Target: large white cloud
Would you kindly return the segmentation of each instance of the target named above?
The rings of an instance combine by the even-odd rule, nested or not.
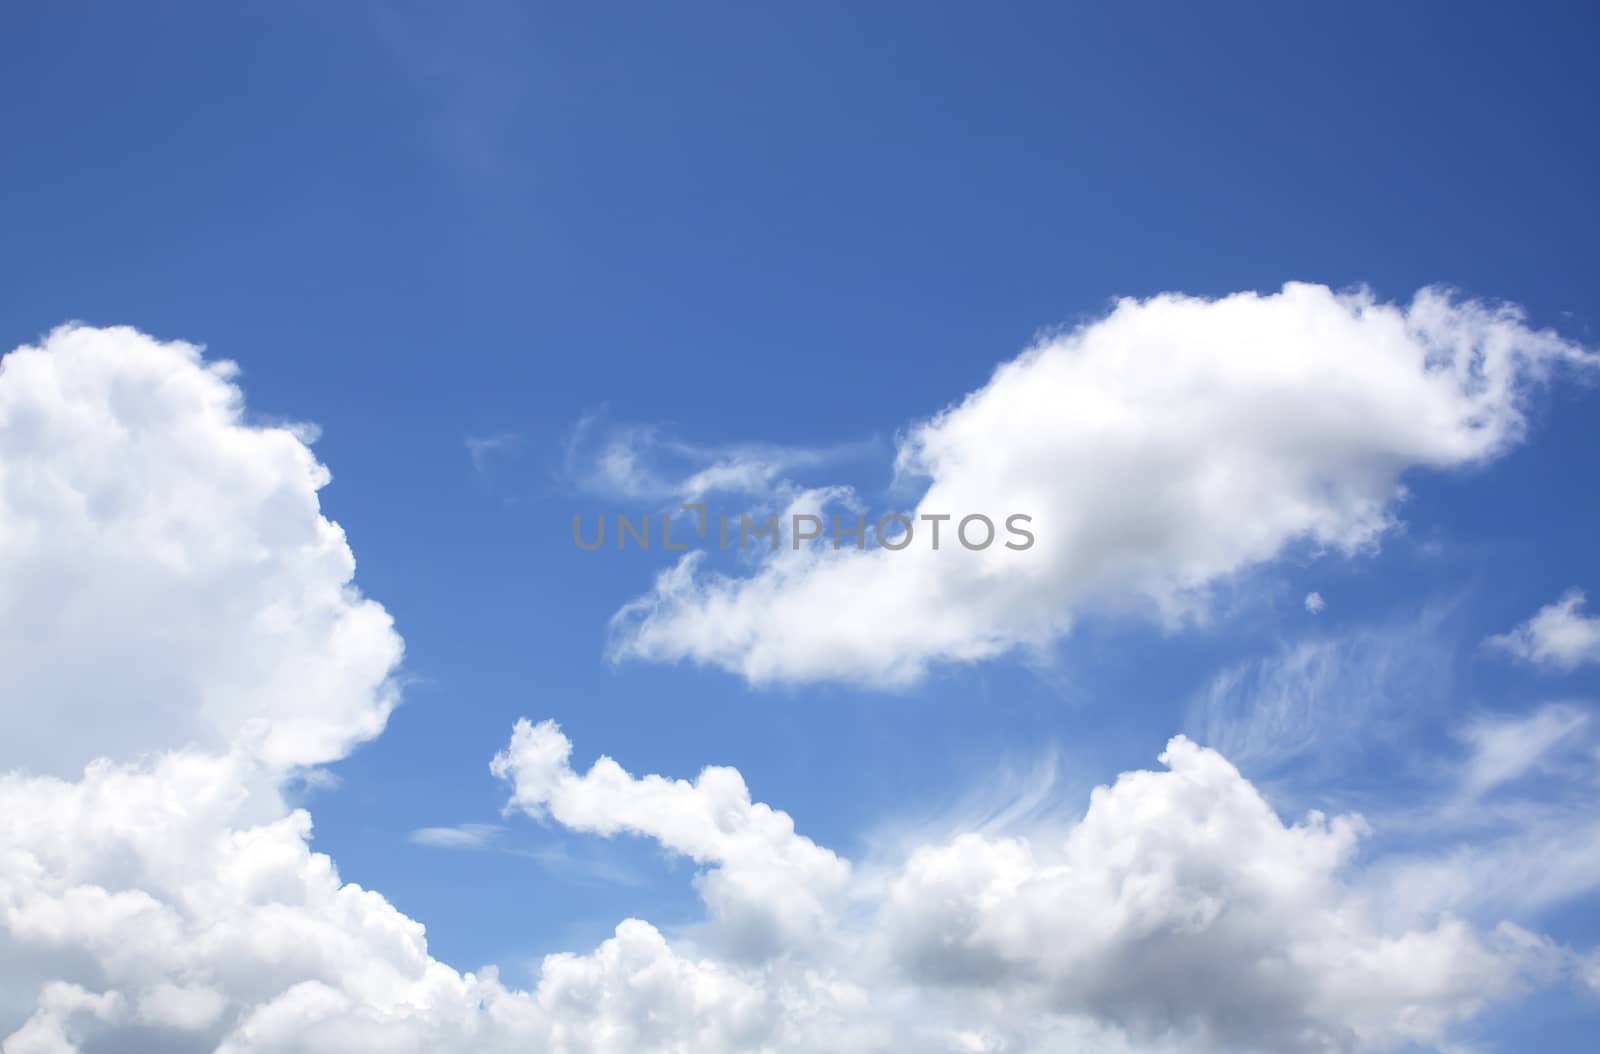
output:
[[[341,529],[320,515],[317,492],[330,479],[294,427],[248,424],[231,362],[202,363],[198,348],[180,342],[163,343],[129,329],[63,327],[38,346],[15,349],[0,364],[0,679],[0,770],[15,766],[67,775],[98,755],[121,757],[190,744],[218,750],[242,743],[274,765],[308,765],[332,760],[381,729],[395,698],[390,681],[402,648],[385,611],[352,588],[354,561]]]
[[[1085,611],[1139,606],[1173,622],[1205,616],[1210,589],[1298,544],[1350,553],[1373,544],[1393,524],[1406,470],[1471,467],[1499,455],[1523,436],[1526,391],[1559,363],[1594,366],[1597,357],[1549,332],[1527,328],[1518,312],[1425,290],[1405,307],[1381,303],[1365,292],[1338,294],[1320,285],[1291,284],[1272,296],[1244,293],[1213,300],[1176,295],[1121,301],[1108,316],[1047,339],[999,369],[985,386],[908,433],[897,455],[900,474],[929,480],[914,514],[950,515],[940,552],[917,540],[901,551],[820,548],[781,552],[747,577],[703,573],[696,553],[662,576],[653,591],[626,607],[614,621],[614,656],[714,664],[757,682],[845,679],[892,684],[913,683],[934,663],[971,661],[1051,641]],[[965,550],[951,538],[956,520],[981,513],[999,523],[1014,512],[1032,516],[1033,548]]]

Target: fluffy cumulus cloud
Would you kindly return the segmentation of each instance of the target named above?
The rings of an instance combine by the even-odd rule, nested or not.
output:
[[[330,478],[308,449],[303,428],[249,424],[229,361],[204,363],[193,345],[158,342],[131,330],[76,327],[56,330],[40,346],[18,348],[4,357],[0,383],[0,696],[0,764],[67,775],[101,754],[119,757],[190,744],[213,750],[242,745],[277,766],[310,765],[335,759],[382,728],[395,697],[390,678],[402,647],[385,611],[353,589],[354,560],[341,530],[319,514],[317,492]]]
[[[1340,881],[1364,826],[1358,818],[1312,816],[1289,827],[1222,756],[1179,737],[1162,756],[1168,771],[1130,773],[1094,793],[1088,813],[1061,846],[1039,846],[1018,838],[995,841],[972,835],[914,853],[890,893],[885,931],[907,969],[929,981],[1034,993],[1039,1003],[1116,1024],[1138,1038],[1182,1034],[1200,1049],[1314,1051],[1393,1048],[1407,1042],[1436,1042],[1451,1021],[1476,1013],[1490,993],[1503,992],[1540,957],[1539,941],[1511,926],[1485,939],[1455,918],[1438,919],[1426,928],[1386,934],[1375,925],[1364,903]]]
[[[1135,608],[1176,624],[1206,616],[1209,593],[1230,577],[1278,556],[1293,544],[1348,553],[1374,545],[1393,524],[1408,469],[1457,469],[1493,459],[1522,438],[1528,389],[1561,364],[1593,369],[1597,356],[1548,332],[1528,328],[1518,311],[1425,290],[1404,306],[1302,283],[1273,294],[1242,293],[1214,300],[1176,295],[1122,301],[1106,317],[1044,340],[998,370],[985,386],[908,432],[897,455],[900,476],[927,479],[906,548],[786,549],[750,574],[710,574],[692,553],[614,620],[614,656],[714,664],[759,683],[843,678],[881,684],[914,683],[932,664],[971,661],[1049,643],[1085,611]],[[1015,513],[1031,516],[1032,547],[965,549],[953,536],[960,519],[977,513],[999,524]],[[929,516],[948,516],[940,551],[933,551]]]
[[[1582,590],[1572,589],[1556,602],[1542,608],[1526,622],[1503,634],[1487,638],[1489,646],[1536,665],[1559,670],[1570,670],[1585,664],[1600,662],[1600,618],[1583,614],[1586,598]]]
[[[678,1050],[823,1049],[828,1033],[849,1040],[851,1024],[828,1016],[845,994],[820,973],[770,985],[715,962],[679,956],[650,925],[632,920],[590,955],[553,957],[534,992],[507,992],[490,973],[463,975],[429,957],[422,928],[374,892],[341,882],[330,859],[309,849],[310,816],[285,806],[278,787],[297,768],[333,760],[380,731],[393,704],[401,643],[383,609],[353,588],[354,561],[340,529],[321,515],[316,494],[330,477],[308,449],[309,429],[251,422],[228,362],[206,362],[197,347],[154,340],[131,330],[68,327],[0,359],[0,723],[0,933],[0,1047],[8,1054],[73,1051]]]
[[[882,872],[855,878],[835,857],[795,834],[789,817],[750,801],[737,772],[710,768],[694,783],[631,775],[605,757],[580,776],[569,767],[570,744],[553,724],[520,724],[494,769],[512,783],[512,804],[581,831],[639,833],[702,861],[739,888],[749,867],[776,914],[807,923],[827,940],[788,939],[784,964],[827,971],[845,991],[872,991],[889,1050],[1039,1050],[1052,1031],[1098,1032],[1103,1049],[1158,1049],[1174,1039],[1186,1050],[1309,1052],[1384,1050],[1443,1040],[1451,1026],[1552,968],[1561,957],[1549,943],[1509,923],[1485,933],[1446,913],[1398,931],[1381,926],[1365,897],[1345,880],[1365,825],[1359,817],[1310,816],[1286,825],[1249,782],[1222,757],[1179,736],[1162,756],[1166,770],[1129,773],[1092,794],[1087,812],[1064,838],[962,834],[916,848]],[[704,883],[712,927],[744,924],[717,911],[724,889]]]
[[[97,763],[77,782],[11,775],[0,786],[0,949],[9,964],[8,991],[28,991],[32,1006],[4,1007],[0,1022],[4,1054],[56,1054],[74,1050],[272,1052],[433,1051],[745,1051],[778,1041],[793,1049],[824,1049],[829,1002],[808,995],[803,976],[786,992],[713,962],[682,957],[646,922],[627,921],[592,954],[551,956],[534,992],[508,991],[491,972],[464,975],[429,957],[422,925],[398,913],[380,894],[341,882],[329,858],[309,850],[310,819],[299,810],[253,818],[239,758],[173,754],[150,767]]]
[[[520,723],[492,767],[509,786],[512,808],[577,831],[645,837],[698,863],[705,924],[675,936],[627,919],[596,949],[547,957],[531,989],[509,989],[491,969],[465,974],[431,957],[422,927],[373,891],[342,881],[332,860],[310,849],[311,816],[285,804],[279,787],[296,768],[328,761],[382,729],[401,647],[382,609],[353,589],[351,553],[316,501],[327,475],[309,451],[305,430],[251,423],[229,367],[130,331],[71,328],[5,357],[0,370],[0,560],[4,560],[0,714],[9,730],[0,777],[0,1048],[5,1054],[538,1051],[555,1054],[897,1052],[1363,1051],[1442,1041],[1456,1023],[1543,974],[1554,949],[1526,932],[1429,911],[1392,925],[1377,917],[1351,874],[1364,825],[1356,816],[1285,822],[1221,755],[1176,738],[1160,770],[1132,773],[1097,791],[1068,833],[954,831],[887,860],[854,865],[799,833],[789,815],[752,799],[739,772],[710,767],[692,781],[631,773],[607,758],[575,770],[572,745],[554,724]],[[1502,787],[1546,753],[1558,722],[1517,733],[1483,732],[1481,784]],[[485,828],[428,838],[456,844],[495,836]],[[1327,540],[1353,543],[1369,529],[1348,523]],[[1478,427],[1514,433],[1486,410]],[[1494,388],[1494,361],[1476,367]]]

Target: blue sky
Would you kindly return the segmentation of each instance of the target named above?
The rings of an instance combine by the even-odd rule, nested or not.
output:
[[[663,661],[617,655],[607,625],[674,563],[664,552],[577,551],[572,515],[660,513],[688,473],[727,460],[780,463],[763,485],[707,498],[719,510],[779,506],[807,487],[849,486],[869,511],[910,508],[922,491],[894,475],[895,452],[916,429],[1037,341],[1097,322],[1124,296],[1273,294],[1294,280],[1404,306],[1424,286],[1522,307],[1528,328],[1600,345],[1594,13],[1580,5],[1326,8],[1238,5],[768,7],[722,4],[590,8],[297,3],[264,8],[19,5],[3,15],[0,325],[10,349],[71,320],[193,342],[238,364],[252,422],[315,422],[315,456],[333,472],[320,509],[347,532],[361,591],[387,608],[405,642],[403,701],[382,731],[293,792],[340,873],[426,925],[429,952],[458,971],[498,963],[508,985],[535,986],[545,953],[589,951],[630,916],[673,934],[705,916],[694,863],[647,840],[502,814],[507,788],[487,767],[519,718],[559,721],[580,772],[603,753],[633,773],[690,779],[706,765],[729,765],[812,841],[856,862],[879,859],[912,834],[995,809],[1052,770],[1051,810],[1081,816],[1091,787],[1149,767],[1177,732],[1224,751],[1285,818],[1359,811],[1373,826],[1350,883],[1373,893],[1395,860],[1589,815],[1598,666],[1490,644],[1575,588],[1600,593],[1593,469],[1600,445],[1592,363],[1530,386],[1521,434],[1480,459],[1395,455],[1383,463],[1405,489],[1385,528],[1346,547],[1302,529],[1215,577],[1203,617],[1163,621],[1135,602],[1085,601],[1066,629],[974,661],[939,659],[907,682],[886,685],[821,666],[765,683],[687,648]],[[1600,1022],[1595,992],[1564,979],[1451,1027],[1460,1049],[1581,1051]],[[1527,766],[1515,805],[1457,828],[1438,817],[1460,798],[1473,729],[1543,715],[1576,729]],[[1454,906],[1485,930],[1506,917],[1582,957],[1600,944],[1600,873],[1533,904],[1498,891]],[[606,479],[594,454],[614,442],[669,480],[660,494]],[[478,850],[417,844],[415,830],[497,824]],[[1288,713],[1257,740],[1216,714],[1258,713],[1276,699]],[[715,553],[706,563],[740,578],[760,570]]]

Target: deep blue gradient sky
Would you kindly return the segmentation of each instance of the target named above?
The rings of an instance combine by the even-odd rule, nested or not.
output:
[[[972,390],[1040,332],[1102,314],[1115,297],[1276,289],[1293,278],[1404,299],[1431,282],[1524,305],[1532,323],[1600,343],[1600,81],[1591,56],[1600,18],[1591,5],[911,5],[474,5],[464,14],[418,4],[132,5],[12,4],[0,16],[0,333],[9,349],[70,318],[190,340],[237,362],[254,412],[319,424],[318,455],[333,471],[323,508],[349,532],[362,589],[388,607],[407,643],[407,699],[383,736],[335,768],[340,784],[313,793],[318,847],[427,927],[433,953],[461,968],[497,961],[519,983],[542,952],[598,941],[626,914],[669,924],[698,915],[689,869],[642,843],[576,837],[511,820],[510,853],[454,853],[408,843],[415,827],[497,821],[505,790],[486,771],[517,716],[558,718],[585,764],[603,750],[634,771],[690,776],[707,763],[731,764],[816,841],[849,852],[1055,750],[1074,789],[1150,763],[1216,672],[1305,640],[1426,625],[1443,658],[1399,691],[1427,720],[1327,759],[1341,781],[1256,772],[1284,808],[1404,806],[1411,775],[1392,761],[1447,737],[1448,714],[1594,695],[1594,671],[1551,677],[1485,655],[1478,646],[1575,585],[1600,593],[1594,538],[1600,393],[1563,385],[1538,398],[1531,442],[1486,470],[1411,478],[1404,530],[1359,559],[1300,553],[1254,577],[1233,615],[1177,636],[1138,621],[1088,623],[1046,661],[1009,660],[943,671],[906,693],[833,686],[755,689],[720,671],[603,660],[607,619],[668,563],[662,553],[578,553],[569,540],[572,513],[651,510],[585,494],[564,469],[563,448],[584,415],[658,426],[697,444],[857,445],[865,451],[815,474],[881,494],[896,433]],[[1600,1023],[1593,999],[1558,991],[1491,1020],[1482,1038],[1502,1048],[1579,1052]],[[1592,900],[1556,920],[1577,947],[1600,942]],[[469,438],[505,440],[475,466]],[[1315,619],[1300,604],[1314,588],[1329,604]]]

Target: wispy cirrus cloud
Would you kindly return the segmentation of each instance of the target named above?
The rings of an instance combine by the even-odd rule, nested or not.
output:
[[[1547,703],[1528,715],[1481,717],[1467,724],[1459,734],[1471,752],[1460,776],[1462,797],[1475,802],[1496,789],[1516,783],[1543,766],[1561,749],[1590,739],[1591,717],[1587,709],[1576,703]]]
[[[1372,866],[1362,880],[1393,923],[1410,924],[1451,912],[1478,918],[1509,918],[1531,927],[1551,908],[1600,894],[1600,747],[1593,703],[1551,700],[1530,708],[1462,707],[1455,663],[1470,647],[1451,625],[1459,600],[1428,605],[1418,615],[1284,643],[1271,653],[1219,671],[1190,703],[1186,727],[1197,740],[1217,749],[1267,786],[1277,802],[1360,801],[1374,830]]]
[[[1454,690],[1454,663],[1459,644],[1448,623],[1457,602],[1439,600],[1416,612],[1330,634],[1313,634],[1285,641],[1267,654],[1235,663],[1217,672],[1189,702],[1184,728],[1197,740],[1216,749],[1254,775],[1269,776],[1293,768],[1295,782],[1304,788],[1331,776],[1350,783],[1350,757],[1396,750],[1411,729],[1440,718]]]
[[[371,4],[366,8],[375,38],[400,70],[426,86],[432,96],[426,134],[444,162],[464,181],[476,189],[502,186],[513,171],[517,155],[515,140],[516,125],[527,97],[529,82],[526,54],[535,29],[534,20],[523,6],[498,0],[458,8],[441,8],[431,4],[405,3]]]
[[[524,437],[519,433],[507,431],[484,435],[472,435],[465,438],[464,445],[475,472],[485,476],[490,472],[496,460],[519,452],[524,446]]]
[[[566,844],[554,843],[527,845],[509,837],[507,825],[490,823],[463,823],[458,825],[426,827],[413,830],[407,838],[411,844],[437,849],[463,851],[489,851],[532,861],[542,870],[588,884],[638,886],[644,884],[644,878],[637,869],[601,853],[576,852]]]
[[[498,841],[506,829],[501,824],[467,823],[453,826],[415,828],[407,838],[413,844],[435,848],[464,850],[487,849]]]
[[[1431,917],[1441,912],[1512,917],[1534,926],[1551,909],[1600,894],[1600,761],[1592,703],[1551,702],[1526,711],[1474,715],[1456,730],[1459,756],[1439,770],[1437,792],[1408,807],[1388,812],[1375,821],[1392,834],[1391,844],[1368,878],[1385,910],[1396,919]]]
[[[799,489],[792,477],[811,470],[865,458],[882,449],[874,439],[810,447],[788,446],[753,442],[709,444],[683,439],[664,425],[615,422],[601,411],[581,417],[564,444],[563,470],[568,481],[583,492],[603,497],[654,502],[695,501],[712,494],[781,496]]]

